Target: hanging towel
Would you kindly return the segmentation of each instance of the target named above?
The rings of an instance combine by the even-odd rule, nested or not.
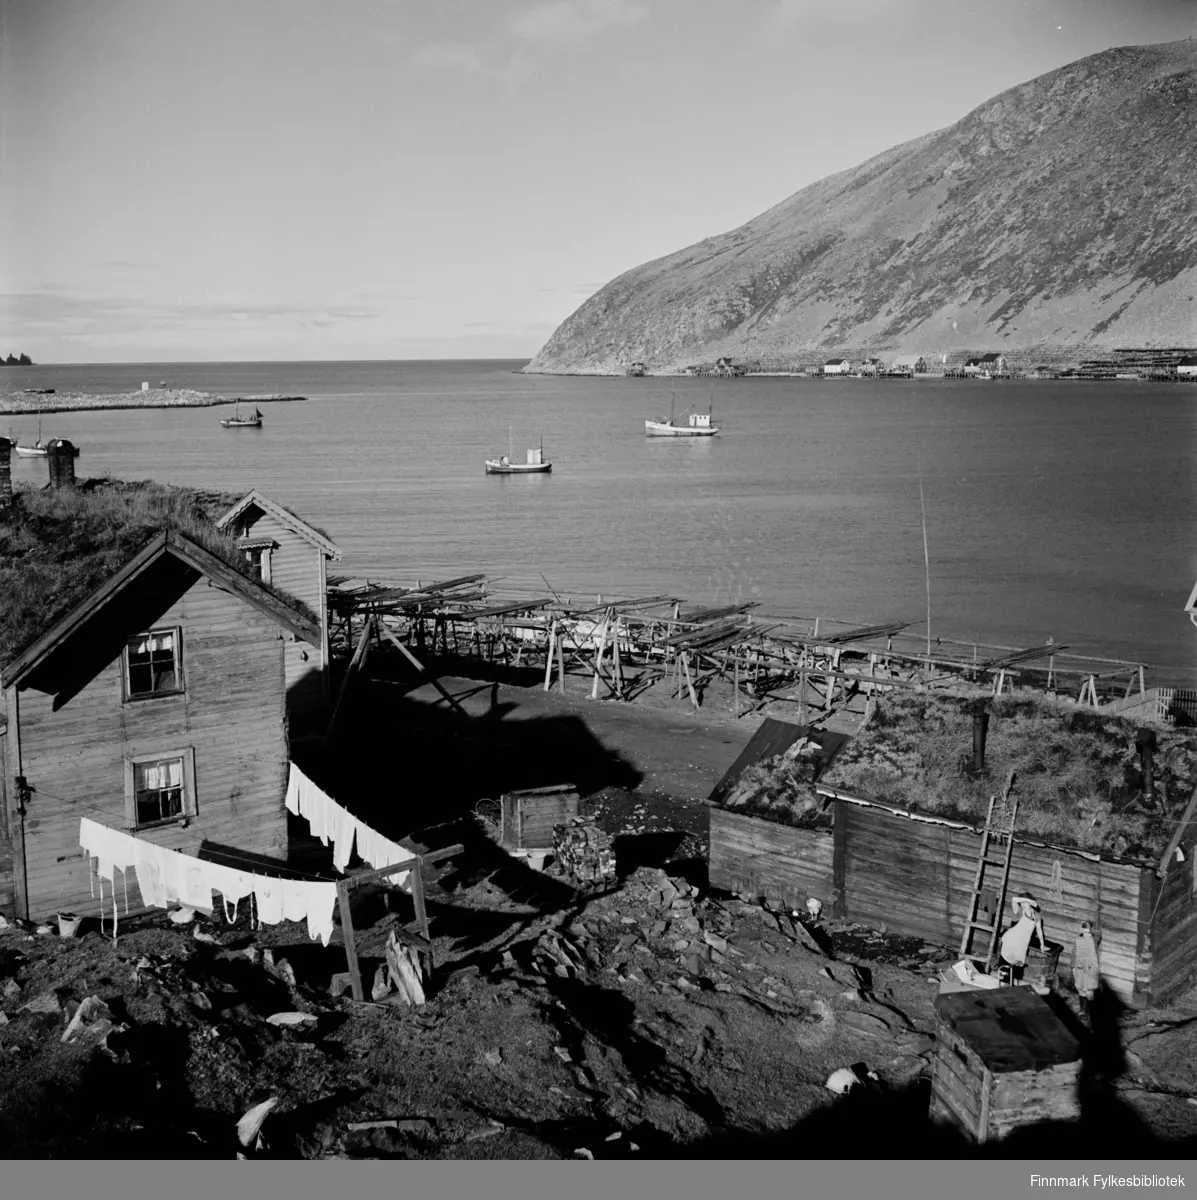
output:
[[[330,802],[332,809],[330,813],[334,846],[333,866],[339,871],[344,872],[352,855],[358,821],[348,811],[334,802]]]
[[[259,919],[262,924],[275,925],[283,920],[283,895],[282,880],[270,877],[256,876],[254,892]]]
[[[138,841],[135,847],[135,866],[138,884],[143,903],[152,907],[167,907],[160,864],[160,847],[143,841]]]

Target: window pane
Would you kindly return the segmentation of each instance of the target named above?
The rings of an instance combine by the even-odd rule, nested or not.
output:
[[[153,678],[151,669],[148,663],[137,664],[130,662],[129,681],[130,694],[134,696],[151,693],[153,689]]]
[[[138,697],[179,690],[180,682],[177,666],[177,631],[167,629],[128,639],[129,695]]]
[[[176,676],[172,663],[165,667],[156,667],[153,676],[153,689],[156,692],[176,690]]]
[[[183,784],[183,761],[180,757],[172,759],[134,765],[136,821],[140,825],[178,818],[185,812],[185,798]]]

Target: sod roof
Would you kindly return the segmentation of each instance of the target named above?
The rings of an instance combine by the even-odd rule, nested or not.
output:
[[[0,664],[6,664],[102,584],[163,529],[173,530],[192,540],[246,578],[253,580],[252,569],[238,548],[235,537],[216,528],[213,521],[240,498],[217,492],[166,486],[153,481],[131,482],[100,479],[80,481],[75,489],[16,489],[8,512],[0,514]],[[319,619],[308,606],[283,590],[254,582],[316,624]]]
[[[1048,697],[1013,695],[992,699],[983,775],[975,778],[968,769],[972,756],[973,719],[962,698],[906,693],[880,699],[870,721],[817,776],[818,783],[854,796],[974,825],[984,824],[990,795],[1001,791],[1012,769],[1019,801],[1016,831],[1033,840],[1120,857],[1148,860],[1162,853],[1197,783],[1197,736],[1185,729],[1157,729],[1152,799],[1145,798],[1135,723]],[[800,744],[789,753],[749,767],[726,798],[724,805],[788,824],[817,824],[821,813],[810,766]]]

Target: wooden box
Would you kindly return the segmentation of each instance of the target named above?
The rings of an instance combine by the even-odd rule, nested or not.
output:
[[[501,844],[508,849],[552,849],[554,844],[554,827],[578,815],[579,795],[571,783],[551,787],[523,790],[504,794],[501,798]]]
[[[1080,1115],[1078,1085],[1081,1063],[1080,1045],[1044,1000],[1028,987],[1015,986],[982,991],[973,990],[941,995],[936,1001],[936,1049],[932,1064],[931,1120],[955,1125],[977,1144],[999,1140],[1019,1126],[1043,1122],[1076,1120]]]

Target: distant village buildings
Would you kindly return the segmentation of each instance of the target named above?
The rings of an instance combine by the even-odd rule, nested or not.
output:
[[[829,376],[851,374],[852,368],[848,359],[834,358],[825,361],[822,369],[822,373]]]
[[[891,361],[890,370],[896,373],[904,372],[912,374],[925,373],[928,369],[927,362],[922,355],[915,354],[899,355]]]

